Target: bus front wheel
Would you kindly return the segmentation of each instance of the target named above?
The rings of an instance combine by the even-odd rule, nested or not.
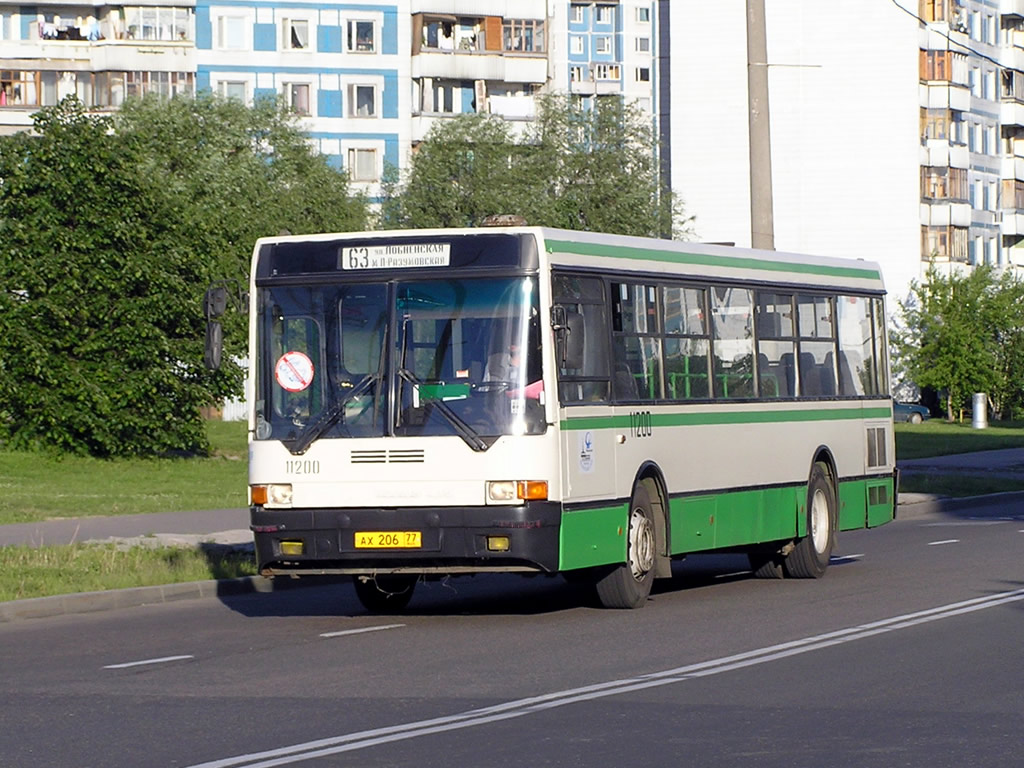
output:
[[[812,469],[808,486],[807,515],[807,534],[797,542],[795,546],[785,559],[785,569],[788,576],[796,578],[819,578],[824,575],[834,546],[837,511],[836,495],[825,464],[818,462]]]
[[[639,608],[645,603],[650,593],[653,580],[656,551],[656,532],[651,500],[651,495],[657,492],[651,480],[645,480],[636,486],[631,502],[628,523],[626,561],[598,579],[596,586],[598,597],[603,606],[609,608]]]
[[[414,575],[400,574],[387,574],[370,577],[354,577],[353,582],[357,597],[363,606],[368,612],[378,614],[387,614],[403,610],[410,601],[418,578]]]

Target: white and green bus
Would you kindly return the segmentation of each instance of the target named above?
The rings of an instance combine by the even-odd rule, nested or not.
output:
[[[595,583],[601,602],[608,607],[639,607],[647,600],[653,579],[671,576],[671,563],[693,552],[746,552],[757,576],[816,578],[825,573],[838,531],[877,526],[894,518],[896,487],[882,277],[876,263],[531,227],[349,233],[261,239],[254,248],[250,297],[250,463],[251,520],[259,569],[266,576],[352,575],[358,597],[369,610],[402,609],[420,578],[479,573],[561,574]]]

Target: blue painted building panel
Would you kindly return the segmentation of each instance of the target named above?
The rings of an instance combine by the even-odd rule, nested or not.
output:
[[[462,82],[460,87],[461,95],[461,112],[465,114],[475,112],[474,101],[474,85],[472,81],[467,82]]]
[[[21,6],[18,10],[20,17],[20,39],[25,40],[29,40],[31,35],[31,25],[37,22],[38,9],[34,6]]]
[[[342,31],[340,27],[336,26],[331,26],[317,25],[317,49],[320,52],[337,53],[342,53]]]
[[[318,90],[317,100],[318,108],[318,116],[325,117],[342,117],[342,92],[339,90]]]
[[[196,48],[200,50],[208,50],[212,49],[212,27],[209,6],[203,5],[195,8],[195,39]]]
[[[209,71],[197,71],[195,78],[196,93],[211,90],[211,80]]]
[[[383,118],[396,118],[399,116],[398,109],[398,77],[396,72],[384,73],[384,87],[382,97],[381,113]]]
[[[381,53],[387,55],[393,55],[398,53],[398,17],[397,8],[392,8],[384,10],[383,19],[383,26],[381,34]]]
[[[254,101],[258,101],[264,99],[276,100],[278,96],[277,91],[273,88],[256,88],[253,95]]]
[[[256,23],[253,27],[253,46],[255,51],[276,51],[276,34],[277,26],[274,24],[266,24]]]

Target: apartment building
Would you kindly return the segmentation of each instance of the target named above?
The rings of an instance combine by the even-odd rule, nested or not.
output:
[[[55,105],[66,95],[75,94],[88,107],[99,110],[116,108],[129,96],[153,92],[168,95],[194,93],[196,65],[194,3],[190,0],[157,4],[141,2],[122,5],[40,1],[27,5],[0,4],[0,132],[11,133],[31,127],[31,115],[43,106]]]
[[[524,127],[536,115],[536,95],[545,90],[567,91],[585,99],[618,94],[655,114],[657,13],[651,0],[602,0],[594,3],[565,0],[417,0],[320,2],[316,0],[187,0],[158,4],[106,5],[42,0],[32,5],[0,5],[0,131],[13,132],[31,126],[31,113],[74,93],[92,110],[116,109],[126,97],[153,92],[168,96],[209,90],[250,103],[260,97],[280,97],[301,117],[317,149],[336,167],[348,169],[356,187],[374,196],[388,168],[403,168],[413,148],[438,121],[468,112],[495,114]]]
[[[875,259],[882,264],[890,291],[901,299],[932,263],[944,270],[963,270],[982,263],[1009,270],[1024,267],[1024,0],[834,0],[828,3],[774,0],[766,3],[772,174],[776,249]],[[720,0],[710,12],[705,2],[672,1],[668,52],[673,121],[669,132],[672,184],[696,218],[696,230],[702,239],[750,245],[747,73],[745,22],[746,0]],[[708,28],[737,30],[736,35],[707,35]]]
[[[347,169],[355,186],[373,194],[388,165],[397,167],[408,150],[408,92],[410,32],[404,5],[355,2],[263,2],[259,0],[199,0],[196,7],[196,88],[247,102],[266,97],[280,98],[301,117],[318,151],[335,167]]]

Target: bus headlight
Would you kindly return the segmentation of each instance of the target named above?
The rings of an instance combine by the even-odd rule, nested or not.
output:
[[[292,484],[268,484],[266,485],[257,485],[251,486],[251,494],[252,504],[257,505],[276,506],[287,507],[292,505]]]
[[[513,503],[524,500],[546,500],[548,496],[548,481],[508,481],[487,481],[486,486],[486,498],[488,503]]]

